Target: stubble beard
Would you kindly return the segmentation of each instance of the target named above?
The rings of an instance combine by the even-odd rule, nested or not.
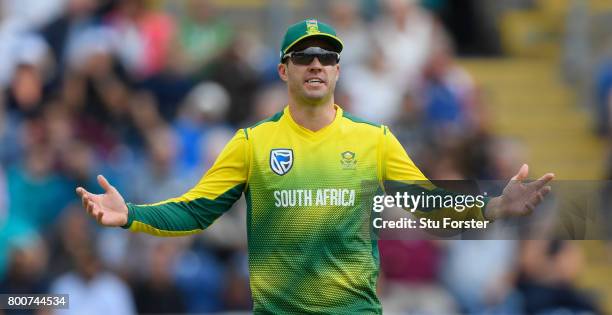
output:
[[[316,106],[323,105],[329,102],[333,97],[335,86],[328,85],[326,91],[307,91],[304,86],[300,83],[295,86],[290,87],[290,92],[295,100],[299,101],[302,104],[312,106]]]

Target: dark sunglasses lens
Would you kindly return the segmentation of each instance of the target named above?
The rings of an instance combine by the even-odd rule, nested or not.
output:
[[[326,66],[335,65],[337,62],[337,55],[333,53],[324,53],[317,56],[318,59],[321,64]]]
[[[307,65],[311,64],[315,57],[318,59],[321,64],[326,66],[333,65],[337,64],[337,55],[333,53],[305,53],[299,52],[301,53],[294,53],[291,57],[292,63],[300,65]]]
[[[296,53],[292,54],[291,59],[294,64],[301,65],[309,65],[313,60],[315,56],[311,54],[301,53]]]

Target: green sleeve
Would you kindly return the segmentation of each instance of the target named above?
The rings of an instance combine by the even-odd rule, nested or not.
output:
[[[238,185],[225,193],[212,200],[205,198],[201,198],[189,201],[170,202],[153,205],[136,205],[128,203],[128,222],[123,228],[160,236],[181,236],[196,233],[208,227],[220,216],[229,209],[242,193],[244,185]]]
[[[142,232],[159,236],[178,236],[196,233],[210,226],[218,217],[231,208],[235,201],[239,199],[246,186],[250,161],[249,146],[245,131],[239,130],[232,139],[225,147],[213,165],[193,188],[181,196],[153,204],[141,205],[128,204],[128,223],[123,227],[135,232]]]

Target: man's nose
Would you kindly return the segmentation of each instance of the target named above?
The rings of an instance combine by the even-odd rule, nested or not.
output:
[[[317,57],[316,56],[310,64],[309,63],[308,70],[319,70],[323,68],[323,65],[322,65]]]

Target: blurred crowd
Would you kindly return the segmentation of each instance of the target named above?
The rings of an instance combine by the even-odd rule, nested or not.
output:
[[[194,185],[212,163],[236,128],[246,127],[275,113],[287,104],[286,88],[276,75],[278,47],[270,48],[247,31],[235,28],[209,0],[163,1],[127,0],[5,0],[0,3],[0,236],[0,293],[70,293],[70,308],[61,314],[204,313],[250,309],[244,202],[240,202],[209,229],[198,236],[170,239],[133,234],[121,229],[101,229],[85,213],[74,191],[77,186],[101,193],[95,177],[103,173],[130,203],[150,203],[180,195]],[[418,166],[431,179],[509,179],[523,160],[521,144],[491,136],[482,94],[468,73],[455,62],[455,46],[437,15],[436,6],[425,7],[414,0],[346,1],[330,1],[322,19],[335,26],[346,47],[341,56],[341,75],[335,101],[346,110],[365,119],[389,125]],[[534,314],[559,309],[597,312],[596,304],[573,287],[583,256],[574,243],[546,241],[380,241],[382,270],[379,290],[385,311],[394,312]]]

